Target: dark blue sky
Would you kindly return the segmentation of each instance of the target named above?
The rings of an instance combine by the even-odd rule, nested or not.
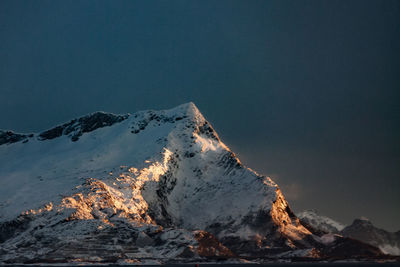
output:
[[[348,224],[356,217],[365,216],[378,226],[391,230],[400,230],[400,34],[400,2],[387,0],[377,1],[255,1],[25,1],[2,1],[0,7],[0,128],[25,132],[40,131],[78,116],[98,110],[120,113],[169,108],[192,100],[214,126],[222,138],[248,166],[271,177],[278,182],[294,210],[314,209]]]

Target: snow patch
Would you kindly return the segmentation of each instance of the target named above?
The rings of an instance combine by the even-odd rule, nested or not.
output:
[[[396,246],[392,246],[387,244],[388,245],[380,246],[379,247],[383,253],[384,252],[386,254],[399,256],[400,254],[400,248]]]

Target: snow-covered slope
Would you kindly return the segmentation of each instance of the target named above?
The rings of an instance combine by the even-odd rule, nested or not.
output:
[[[265,256],[299,248],[309,248],[315,239],[291,211],[278,187],[270,178],[262,176],[243,166],[232,151],[221,142],[214,129],[204,118],[192,102],[169,110],[159,111],[144,111],[129,115],[119,115],[97,112],[61,125],[39,134],[24,135],[6,131],[0,132],[0,245],[0,262],[55,262],[72,261],[115,262],[119,261],[130,262],[148,259],[156,259],[163,262],[167,259],[209,257],[230,257],[234,255]]]
[[[306,223],[316,229],[329,233],[338,233],[346,227],[342,224],[328,217],[319,214],[314,210],[306,210],[298,213],[297,212],[297,216],[305,223]]]

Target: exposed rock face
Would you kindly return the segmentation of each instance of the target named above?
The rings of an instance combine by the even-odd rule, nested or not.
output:
[[[72,121],[42,133],[27,143],[17,142],[0,148],[0,177],[0,261],[8,263],[73,262],[85,262],[148,263],[149,258],[156,261],[151,263],[208,259],[272,257],[301,250],[304,255],[315,256],[324,249],[324,242],[303,226],[293,213],[278,187],[272,180],[245,167],[228,147],[222,143],[214,129],[204,118],[192,102],[166,111],[145,111],[123,116],[103,113],[95,113]]]
[[[216,258],[232,258],[236,256],[226,247],[220,242],[211,234],[205,231],[196,231],[195,234],[195,238],[198,242],[199,244],[197,248],[197,251],[198,255],[205,257]]]
[[[38,135],[39,140],[47,140],[56,138],[61,136],[66,135],[70,136],[72,141],[77,141],[82,134],[93,131],[99,128],[109,126],[122,121],[128,118],[128,115],[116,115],[108,113],[100,112],[96,112],[83,117],[76,119],[72,120],[69,122],[64,124],[43,132]]]
[[[100,112],[96,112],[85,116],[78,119],[74,119],[69,122],[55,127],[51,129],[45,131],[37,135],[38,140],[48,140],[56,138],[61,136],[66,135],[70,137],[72,141],[77,141],[82,134],[85,133],[91,132],[99,128],[110,126],[114,124],[122,121],[128,118],[130,115],[117,115],[109,113]],[[24,143],[28,142],[30,138],[34,137],[34,134],[22,134],[16,133],[12,131],[8,131],[0,130],[0,145],[6,144],[10,144],[22,141]]]
[[[33,137],[33,134],[19,134],[12,131],[6,131],[0,130],[0,145],[6,144],[10,144],[21,141],[26,142],[29,140],[27,139]]]

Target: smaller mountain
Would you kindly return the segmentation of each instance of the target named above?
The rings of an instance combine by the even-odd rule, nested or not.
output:
[[[355,219],[351,225],[346,226],[328,217],[319,214],[314,210],[307,210],[297,214],[303,224],[321,233],[340,235],[344,237],[355,239],[376,247],[386,254],[400,256],[400,231],[394,233],[375,227],[372,222],[365,218]]]
[[[375,227],[369,220],[365,218],[355,219],[352,224],[344,228],[341,232],[342,236],[350,237],[364,242],[380,248],[385,254],[396,255],[400,255],[400,230],[394,233]]]
[[[297,215],[301,220],[304,223],[308,225],[317,230],[327,233],[332,233],[337,234],[346,227],[342,224],[328,217],[319,214],[314,210],[307,210],[299,213]]]

